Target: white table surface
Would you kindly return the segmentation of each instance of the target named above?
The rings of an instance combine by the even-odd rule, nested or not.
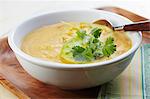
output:
[[[70,0],[66,1],[59,0],[59,1],[38,0],[0,0],[0,36],[5,33],[7,33],[13,28],[21,21],[37,13],[48,11],[53,11],[67,9],[78,9],[82,8],[84,9],[101,7],[102,6],[115,6],[123,8],[128,10],[145,17],[150,19],[150,0],[96,0],[98,1],[90,0],[84,0],[80,1],[78,0],[74,1]],[[0,87],[0,99],[3,97],[3,99],[16,99],[15,95],[14,97],[1,86]],[[5,94],[1,94],[4,92],[5,92]]]

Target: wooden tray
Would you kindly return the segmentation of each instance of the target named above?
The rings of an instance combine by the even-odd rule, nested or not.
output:
[[[100,89],[100,86],[88,89],[73,91],[68,91],[60,89],[54,86],[45,84],[33,78],[25,72],[16,59],[15,55],[14,54],[10,48],[7,41],[7,37],[5,37],[0,39],[0,84],[2,85],[13,93],[21,99],[30,99],[28,98],[36,99],[40,99],[59,98],[96,98]],[[119,14],[128,18],[133,21],[135,21],[148,20],[145,18],[128,11],[124,10],[120,8],[112,7],[104,7],[102,8],[97,8],[99,9],[113,12]],[[144,38],[143,43],[145,43],[149,42],[149,39]],[[144,33],[144,37],[148,37],[147,33]]]

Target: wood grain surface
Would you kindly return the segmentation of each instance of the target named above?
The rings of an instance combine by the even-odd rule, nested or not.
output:
[[[14,85],[4,78],[3,77],[1,74],[0,79],[0,85],[1,85],[5,88],[7,89],[20,99],[22,99],[22,97],[26,99],[30,99],[30,97],[29,97],[25,94],[23,93],[25,92],[23,92],[14,86]]]
[[[63,90],[58,88],[55,86],[45,84],[33,78],[28,74],[26,73],[18,62],[13,52],[10,48],[8,44],[7,37],[0,39],[0,84],[1,84],[6,88],[8,89],[21,99],[26,99],[30,98],[35,99],[41,99],[60,98],[77,98],[75,99],[84,98],[96,98],[98,94],[100,87],[101,86],[88,89],[72,91]],[[133,21],[140,21],[147,20],[147,19],[138,15],[136,15],[130,12],[119,8],[113,7],[105,7],[103,8],[99,8],[97,9],[105,10],[109,11],[114,12],[121,15],[126,17]],[[148,39],[149,35],[150,34],[144,33],[144,36],[143,43],[150,43],[150,39]]]

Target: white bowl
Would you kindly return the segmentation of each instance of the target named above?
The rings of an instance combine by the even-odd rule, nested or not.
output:
[[[26,34],[35,29],[45,25],[53,24],[57,23],[61,21],[65,21],[86,22],[93,22],[94,20],[101,19],[106,19],[110,21],[114,26],[117,25],[121,25],[131,23],[133,23],[129,20],[119,15],[109,12],[98,10],[69,10],[65,11],[49,12],[34,16],[24,21],[20,24],[12,31],[11,32],[8,37],[9,44],[23,68],[32,76],[37,79],[48,84],[50,84],[55,85],[64,89],[78,89],[87,88],[99,85],[107,82],[113,79],[117,76],[128,66],[136,51],[140,45],[142,38],[142,36],[140,32],[129,32],[128,35],[131,38],[132,42],[132,48],[127,52],[111,60],[100,62],[88,64],[64,64],[47,61],[36,58],[29,55],[20,50],[20,47],[22,40]]]

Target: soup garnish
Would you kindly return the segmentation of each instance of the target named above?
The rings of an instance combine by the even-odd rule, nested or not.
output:
[[[96,27],[94,29],[93,27],[90,31],[82,30],[84,29],[77,30],[76,35],[75,37],[71,39],[63,45],[62,49],[61,50],[60,57],[64,60],[71,63],[84,63],[92,61],[105,56],[109,57],[112,54],[116,51],[116,45],[114,43],[114,38],[112,37],[108,37],[105,42],[100,41],[100,38],[99,40],[102,30],[100,28]]]

